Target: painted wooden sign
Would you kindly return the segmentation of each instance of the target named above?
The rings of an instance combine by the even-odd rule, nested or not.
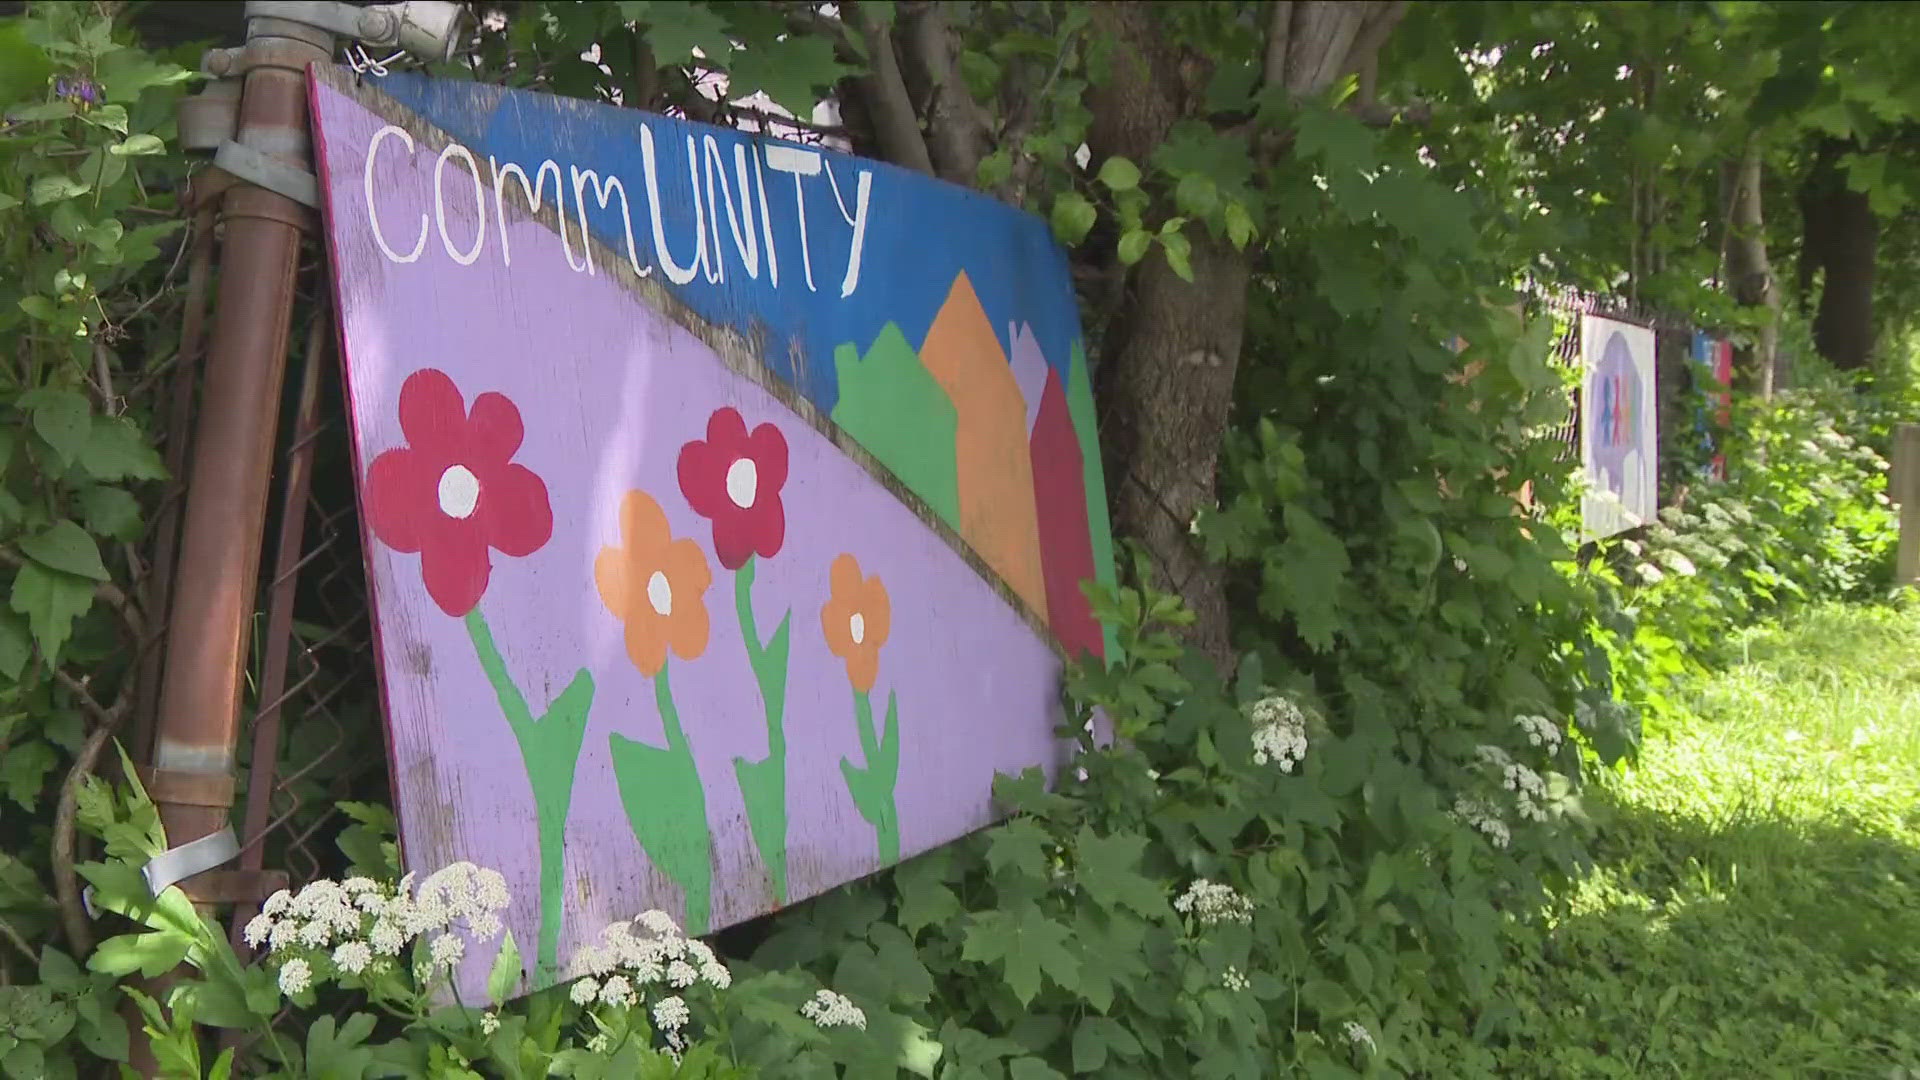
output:
[[[1695,385],[1703,389],[1696,395],[1695,434],[1709,459],[1703,474],[1712,479],[1726,479],[1726,460],[1719,444],[1721,436],[1731,422],[1731,388],[1733,361],[1732,342],[1714,338],[1703,332],[1694,332],[1690,354],[1695,366]]]
[[[1585,314],[1582,323],[1584,369],[1582,400],[1582,457],[1589,488],[1583,499],[1583,530],[1590,539],[1610,536],[1651,521],[1657,510],[1657,440],[1655,338],[1652,329]]]
[[[610,106],[407,75],[362,81],[343,69],[315,69],[313,101],[404,858],[412,869],[466,859],[502,870],[515,893],[509,924],[537,958],[536,984],[562,977],[576,941],[650,906],[675,911],[696,934],[746,919],[876,870],[989,823],[994,774],[1064,762],[1056,728],[1062,656],[1113,651],[1080,586],[1111,579],[1113,561],[1088,378],[1065,260],[1041,221],[955,187],[868,160]],[[473,957],[462,979],[479,980],[486,958]]]

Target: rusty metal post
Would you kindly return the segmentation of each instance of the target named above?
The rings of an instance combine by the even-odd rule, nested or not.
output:
[[[215,317],[191,459],[152,758],[151,789],[172,846],[179,846],[226,828],[233,798],[233,770],[246,648],[265,522],[296,275],[304,232],[312,227],[313,211],[293,199],[242,179],[227,191],[220,212],[225,225]],[[251,18],[246,46],[218,67],[245,66],[235,143],[301,174],[311,171],[306,65],[331,59],[331,33],[283,19]]]

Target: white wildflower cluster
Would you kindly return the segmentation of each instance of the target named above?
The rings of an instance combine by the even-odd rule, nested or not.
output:
[[[1204,879],[1196,879],[1173,903],[1175,910],[1183,914],[1192,914],[1203,924],[1211,925],[1228,922],[1250,923],[1252,919],[1253,903],[1230,886]]]
[[[1449,816],[1484,834],[1495,847],[1506,848],[1511,840],[1510,830],[1496,808],[1482,799],[1458,798]]]
[[[1540,715],[1521,715],[1515,717],[1515,723],[1522,731],[1531,746],[1540,748],[1548,755],[1556,754],[1563,741],[1563,732],[1552,720]]]
[[[852,1003],[847,997],[823,988],[801,1006],[800,1013],[823,1029],[844,1026],[850,1026],[865,1030],[867,1022],[864,1012]]]
[[[1244,974],[1239,971],[1237,967],[1229,966],[1225,970],[1222,976],[1223,985],[1231,992],[1243,992],[1249,988],[1250,982]]]
[[[279,964],[281,989],[291,996],[309,987],[315,976],[313,962],[323,956],[339,974],[359,976],[387,958],[400,955],[410,941],[431,934],[429,970],[452,970],[464,957],[468,936],[477,941],[491,940],[503,931],[501,915],[511,899],[504,877],[496,871],[459,861],[431,874],[415,890],[411,873],[395,886],[360,877],[314,881],[295,894],[283,889],[270,897],[242,932],[250,948],[266,947]]]
[[[1544,804],[1547,796],[1547,788],[1543,779],[1532,769],[1522,764],[1510,763],[1504,768],[1503,783],[1507,789],[1515,794],[1518,811],[1522,819],[1540,822],[1546,821],[1547,815]]]
[[[1377,1048],[1373,1035],[1365,1026],[1355,1021],[1350,1020],[1343,1023],[1342,1033],[1347,1042],[1354,1047],[1363,1049],[1369,1054],[1376,1052]]]
[[[1307,749],[1307,737],[1305,716],[1297,705],[1286,697],[1276,695],[1259,700],[1252,709],[1254,760],[1257,765],[1275,764],[1282,772],[1288,772],[1303,759]]]
[[[1496,746],[1482,744],[1476,747],[1475,756],[1482,763],[1496,770],[1503,770],[1513,763],[1511,758],[1504,749]]]
[[[726,990],[732,983],[730,971],[704,942],[684,936],[673,917],[659,910],[648,910],[633,920],[612,924],[602,930],[599,942],[576,950],[571,968],[582,975],[571,985],[570,998],[576,1005],[626,1008],[644,1005],[650,987],[681,991],[702,982],[716,990]],[[652,1005],[651,1014],[656,1029],[665,1034],[670,1047],[677,1051],[684,1043],[681,1033],[692,1017],[685,999],[677,992],[662,996]]]

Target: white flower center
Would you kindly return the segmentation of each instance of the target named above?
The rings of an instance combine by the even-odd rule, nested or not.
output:
[[[757,467],[752,459],[743,457],[735,461],[728,469],[725,480],[726,488],[730,499],[739,507],[743,509],[750,508],[754,503],[757,492]]]
[[[480,494],[480,486],[477,478],[466,466],[454,465],[445,470],[438,481],[437,490],[438,503],[442,512],[455,519],[464,519],[474,514]]]
[[[865,623],[863,614],[855,612],[849,620],[851,640],[856,644],[864,643]]]
[[[649,602],[658,615],[665,616],[670,615],[672,608],[672,590],[667,576],[661,571],[655,571],[649,578],[647,584],[647,594]]]

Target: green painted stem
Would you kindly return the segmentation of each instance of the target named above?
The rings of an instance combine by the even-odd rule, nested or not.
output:
[[[769,754],[758,762],[736,756],[734,764],[754,840],[769,875],[775,905],[785,904],[788,893],[786,847],[787,830],[786,777],[787,744],[784,732],[784,711],[791,612],[785,614],[771,639],[764,646],[759,638],[750,596],[757,563],[750,557],[734,574],[736,611],[745,647],[763,700]]]
[[[898,863],[900,844],[897,805],[895,793],[898,772],[899,740],[896,695],[890,693],[884,732],[876,738],[869,693],[854,691],[856,726],[866,764],[860,768],[843,758],[841,764],[844,777],[859,813],[875,827],[879,857],[883,866]]]
[[[666,666],[654,678],[656,701],[668,744],[664,749],[615,734],[610,735],[610,754],[618,788],[634,834],[655,867],[681,887],[684,898],[683,923],[689,935],[705,934],[710,924],[712,886],[711,833],[706,811],[704,790],[690,746],[672,698]]]
[[[564,920],[565,834],[577,765],[594,692],[593,679],[583,668],[537,721],[510,676],[483,615],[476,606],[464,619],[480,662],[518,744],[535,802],[540,862],[541,915],[535,989],[550,985],[558,976],[558,943]]]

